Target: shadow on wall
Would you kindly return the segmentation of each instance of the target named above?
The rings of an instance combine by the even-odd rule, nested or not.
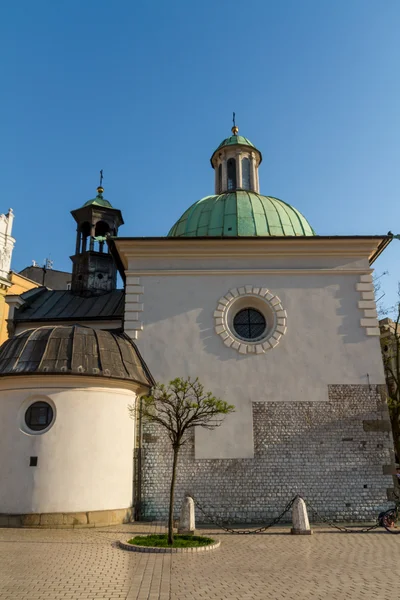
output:
[[[278,294],[288,315],[288,334],[281,340],[282,347],[288,343],[296,346],[299,352],[305,353],[318,351],[315,346],[322,338],[329,340],[335,330],[344,344],[357,344],[365,340],[365,329],[361,327],[359,321],[363,316],[357,305],[359,299],[354,287],[355,283],[354,278],[345,276],[339,284],[326,284],[323,289],[332,288],[327,298],[331,299],[331,305],[326,305],[326,299],[320,292],[321,288],[306,282],[296,280],[291,284],[280,285]],[[220,361],[231,360],[235,356],[237,360],[247,360],[255,356],[251,354],[242,355],[231,350],[227,353],[222,351],[225,347],[221,338],[215,334],[213,312],[217,306],[218,299],[216,299],[215,306],[210,309],[202,308],[196,319],[199,329],[202,342],[206,351],[218,357]],[[330,360],[329,353],[336,351],[326,343],[323,351],[327,353],[326,360]],[[274,353],[278,353],[282,350],[281,345],[274,347]],[[329,314],[336,316],[334,324]],[[278,286],[268,288],[275,291]],[[318,332],[318,342],[314,335]]]

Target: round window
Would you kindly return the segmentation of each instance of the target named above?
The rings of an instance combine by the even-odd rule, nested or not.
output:
[[[256,340],[263,336],[267,326],[265,318],[261,312],[253,308],[244,308],[236,314],[233,320],[233,327],[237,335],[244,340]]]
[[[33,431],[40,431],[46,429],[50,425],[53,420],[53,410],[51,406],[47,402],[39,401],[34,403],[29,406],[25,413],[25,422],[28,428]]]

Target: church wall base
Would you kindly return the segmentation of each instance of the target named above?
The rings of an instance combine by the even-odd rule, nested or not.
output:
[[[133,520],[133,512],[132,508],[98,511],[81,512],[59,513],[36,513],[16,515],[10,514],[0,514],[0,527],[16,527],[57,528],[85,528],[115,525],[132,522]]]
[[[263,523],[277,516],[293,496],[299,494],[308,500],[321,516],[339,521],[362,521],[374,519],[379,511],[388,504],[388,493],[393,486],[393,444],[387,407],[384,401],[384,386],[352,385],[329,385],[329,401],[253,402],[254,459],[194,459],[194,435],[181,449],[176,488],[176,517],[179,512],[181,502],[187,492],[193,494],[209,514],[232,523]],[[168,437],[153,423],[146,423],[143,435],[143,456],[141,518],[150,520],[167,518],[172,458]],[[207,519],[196,509],[196,522],[206,523]],[[310,519],[317,522],[310,509]]]

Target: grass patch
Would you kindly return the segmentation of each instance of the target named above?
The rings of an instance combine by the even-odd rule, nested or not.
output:
[[[168,539],[167,534],[153,534],[146,536],[137,536],[129,540],[128,543],[134,545],[152,547],[168,547],[179,548],[196,547],[209,545],[214,543],[216,541],[211,538],[201,536],[189,535],[174,535],[174,542],[172,546],[168,545]]]

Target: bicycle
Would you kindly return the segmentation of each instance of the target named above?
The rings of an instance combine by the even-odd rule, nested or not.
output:
[[[379,525],[385,528],[389,533],[394,534],[400,534],[400,523],[399,519],[400,513],[400,497],[395,493],[395,507],[389,509],[385,511],[380,513],[378,517],[378,521]]]

